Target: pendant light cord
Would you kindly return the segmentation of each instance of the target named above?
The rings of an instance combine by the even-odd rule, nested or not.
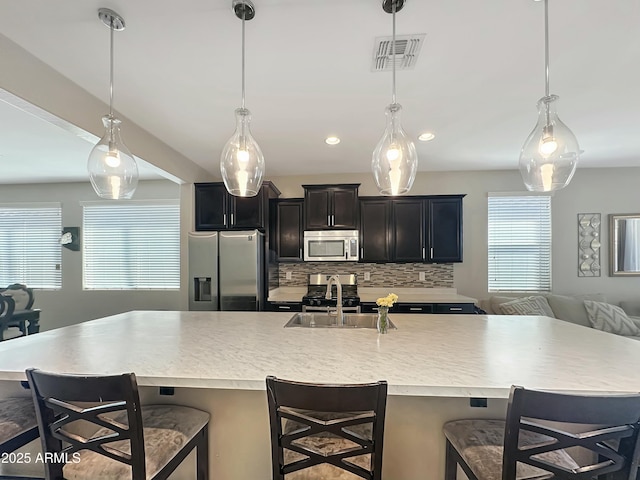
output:
[[[111,17],[110,22],[110,93],[109,116],[111,118],[113,118],[113,83],[114,83],[113,79],[114,77],[113,73],[114,69],[114,56],[113,52],[114,50],[114,19],[115,18]]]
[[[546,125],[549,126],[550,120],[550,108],[548,98],[550,94],[549,81],[549,32],[548,9],[548,0],[544,0],[544,11],[545,33],[545,98],[547,98],[546,105]]]
[[[245,109],[245,24],[246,10],[246,6],[243,6],[242,21],[242,54],[241,59],[242,57],[242,109]]]
[[[396,104],[396,0],[393,0],[392,3],[392,64],[392,104]]]
[[[545,96],[549,96],[550,92],[549,91],[549,37],[548,4],[548,0],[544,0],[545,29]]]

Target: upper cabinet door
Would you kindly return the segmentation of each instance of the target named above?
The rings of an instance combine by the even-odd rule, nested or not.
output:
[[[235,197],[230,195],[231,204],[229,223],[229,228],[262,228],[264,225],[264,205],[265,201],[261,190],[255,197]]]
[[[362,198],[360,201],[360,262],[386,262],[391,261],[390,229],[391,225],[391,200],[380,198]]]
[[[393,220],[392,239],[393,254],[392,259],[399,262],[424,262],[426,259],[424,211],[424,201],[419,198],[392,199],[392,216]]]
[[[316,229],[324,229],[329,228],[331,222],[330,203],[330,191],[327,189],[305,189],[305,200],[304,204],[305,208],[305,229],[309,230]]]
[[[358,228],[358,184],[349,184],[345,185],[303,185],[305,192],[305,230],[344,229],[354,230]]]
[[[228,194],[223,183],[204,183],[202,184],[195,184],[195,227],[197,231],[218,230],[227,228],[229,219],[227,218],[228,204]]]
[[[333,188],[332,223],[331,227],[335,228],[355,230],[358,224],[358,200],[357,187],[337,187]]]
[[[462,197],[433,198],[429,200],[429,213],[428,218],[430,251],[429,252],[429,261],[436,263],[462,262],[463,255],[462,218]]]

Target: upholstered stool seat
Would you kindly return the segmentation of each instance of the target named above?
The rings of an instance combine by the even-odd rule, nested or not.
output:
[[[454,421],[446,423],[443,429],[446,437],[475,475],[478,480],[502,480],[502,469],[505,420],[492,420],[472,419]],[[568,469],[574,469],[580,467],[564,449],[540,454],[541,458],[554,464],[561,465]],[[536,467],[518,462],[516,469],[516,479],[521,480],[550,478],[549,473]],[[526,431],[522,431],[520,446],[531,445],[546,441],[553,440],[549,437]]]
[[[0,400],[0,453],[8,453],[30,442],[38,437],[37,422],[33,402],[30,397],[22,397],[18,398],[9,398]]]
[[[199,410],[187,407],[167,405],[145,405],[142,409],[142,418],[146,472],[147,478],[154,478],[184,446],[190,442],[209,423],[209,414]],[[100,454],[87,450],[82,450],[77,461],[68,463],[63,468],[64,477],[68,480],[114,480],[131,478],[131,470],[129,466],[112,460]],[[129,442],[124,440],[108,444],[110,447],[129,454],[131,453]],[[126,412],[121,412],[112,419],[118,423],[127,424],[127,417]],[[91,437],[101,437],[110,433],[110,429],[102,428]]]

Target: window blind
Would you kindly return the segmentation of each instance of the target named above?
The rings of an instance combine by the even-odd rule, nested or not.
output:
[[[83,247],[83,285],[85,289],[178,289],[180,282],[180,217],[179,204],[175,202],[128,202],[126,203],[88,203],[83,205],[83,222],[84,226]]]
[[[488,196],[488,291],[538,291],[543,292],[551,290],[551,196],[517,196]]]
[[[0,205],[0,286],[5,287],[14,283],[22,283],[31,288],[60,289],[62,284],[61,273],[61,247],[59,241],[62,229],[61,204],[47,204],[39,206],[26,206]]]

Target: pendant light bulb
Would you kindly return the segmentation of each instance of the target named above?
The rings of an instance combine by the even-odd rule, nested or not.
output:
[[[372,159],[372,170],[376,185],[381,195],[388,195],[392,196],[405,194],[409,192],[413,184],[417,172],[418,160],[415,146],[402,128],[400,119],[401,105],[396,102],[395,75],[396,55],[395,28],[395,14],[404,4],[404,0],[383,0],[383,10],[393,15],[393,33],[391,62],[393,75],[392,92],[392,103],[385,109],[386,119],[386,128],[384,133],[373,152]]]
[[[549,95],[549,65],[548,16],[548,0],[544,0],[545,20],[545,96],[538,101],[538,122],[526,140],[521,150],[519,161],[519,168],[525,185],[528,190],[538,192],[548,192],[562,189],[569,184],[575,172],[581,152],[576,137],[566,125],[558,118],[556,105],[559,99],[558,95]]]
[[[400,112],[402,107],[398,104],[391,104],[386,108],[387,126],[383,135],[373,152],[372,167],[375,182],[381,194],[394,196],[408,193],[412,186],[416,176],[418,163],[416,150],[413,143],[401,127],[400,120]]]
[[[249,110],[245,108],[245,21],[255,17],[255,8],[249,0],[232,0],[232,7],[236,16],[242,20],[242,107],[236,110],[236,128],[234,134],[226,143],[221,154],[220,165],[221,173],[227,191],[234,196],[245,197],[256,196],[261,188],[265,169],[264,157],[259,146],[251,134],[250,128],[251,114]]]
[[[105,134],[90,152],[88,163],[88,169],[92,186],[99,197],[114,200],[132,198],[138,183],[138,169],[134,157],[120,138],[120,120],[114,117],[106,116],[102,118],[105,128]]]
[[[225,185],[229,193],[235,196],[248,197],[257,195],[262,184],[264,169],[264,159],[261,149],[252,136],[250,130],[250,123],[251,115],[248,109],[236,109],[236,129],[233,135],[224,146],[222,153],[220,166]]]
[[[114,31],[120,31],[125,29],[124,20],[116,12],[102,7],[97,13],[100,19],[110,30],[110,113],[102,118],[105,132],[101,139],[92,149],[89,156],[87,166],[91,183],[97,195],[102,198],[115,200],[132,198],[138,183],[139,175],[137,164],[133,156],[122,140],[120,134],[121,121],[113,115],[113,39]]]

